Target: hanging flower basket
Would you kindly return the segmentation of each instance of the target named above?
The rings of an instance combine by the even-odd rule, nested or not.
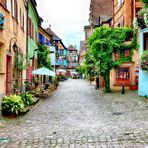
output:
[[[141,69],[148,72],[148,50],[144,52],[143,53],[141,57],[141,60],[140,65]]]
[[[144,8],[140,10],[139,13],[137,20],[137,24],[139,28],[143,29],[148,27],[148,8]]]

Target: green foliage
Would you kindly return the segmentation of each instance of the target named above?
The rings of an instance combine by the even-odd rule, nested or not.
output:
[[[49,69],[53,69],[52,68],[49,56],[50,52],[47,47],[48,46],[46,46],[39,44],[38,47],[38,51],[37,55],[38,57],[38,61],[39,67],[45,67]]]
[[[147,6],[148,6],[148,0],[140,0]]]
[[[25,60],[25,56],[24,58],[23,54],[19,54],[17,50],[15,53],[15,66],[18,71],[23,71],[25,68],[25,61],[24,63]]]
[[[33,96],[34,95],[27,93],[29,92],[24,92],[26,93],[20,94],[20,96],[25,106],[28,106],[33,104],[34,103]]]
[[[93,56],[93,54],[91,50],[89,50],[86,52],[85,59],[85,64],[84,62],[85,66],[84,64],[85,72],[86,76],[89,78],[93,77],[91,76],[99,75],[99,68],[100,62],[95,59],[98,59],[94,57],[97,55]]]
[[[132,28],[110,28],[103,26],[98,28],[97,28],[89,40],[89,49],[87,52],[85,57],[86,61],[85,61],[87,73],[90,74],[93,72],[97,71],[98,72],[99,70],[100,75],[104,78],[105,82],[105,90],[106,92],[110,92],[110,80],[109,78],[111,69],[116,68],[118,68],[122,63],[132,61],[133,49],[135,49],[137,45],[136,41],[136,37],[134,32]],[[119,53],[120,55],[120,59],[116,60],[117,61],[113,60],[113,53]],[[129,49],[130,50],[130,54],[128,57],[124,57],[124,53],[126,49]],[[131,42],[127,44],[126,42],[128,41],[131,40]]]
[[[76,67],[76,71],[81,75],[81,74],[85,74],[86,69],[85,64],[81,65],[80,65]]]
[[[18,115],[24,108],[24,104],[20,96],[12,95],[10,96],[4,96],[2,100],[1,107],[2,105],[2,114],[5,115]]]
[[[141,59],[140,66],[142,70],[148,71],[148,51],[144,51],[141,57]]]

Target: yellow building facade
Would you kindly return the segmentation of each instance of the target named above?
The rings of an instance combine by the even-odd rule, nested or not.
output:
[[[0,21],[3,21],[3,24],[1,25],[0,32],[0,94],[11,94],[13,90],[16,81],[21,81],[20,83],[26,79],[26,70],[21,71],[16,70],[16,52],[18,56],[18,58],[17,56],[19,62],[21,57],[25,57],[26,53],[26,29],[27,11],[26,6],[27,6],[26,2],[23,0],[6,0],[4,1],[0,1],[0,13],[4,18],[5,19],[0,18]]]

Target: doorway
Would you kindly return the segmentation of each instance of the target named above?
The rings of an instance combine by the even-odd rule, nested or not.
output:
[[[11,94],[12,88],[12,66],[11,61],[12,57],[8,55],[6,57],[6,94],[9,95]]]

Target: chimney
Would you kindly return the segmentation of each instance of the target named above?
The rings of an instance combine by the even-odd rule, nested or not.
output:
[[[49,29],[51,30],[51,25],[49,25]]]

